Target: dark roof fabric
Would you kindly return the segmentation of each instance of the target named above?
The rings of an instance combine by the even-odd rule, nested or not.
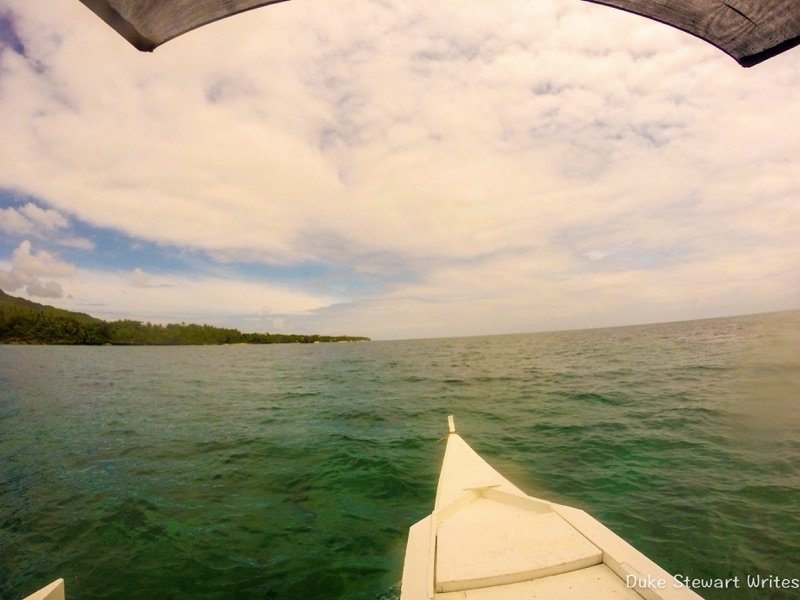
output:
[[[151,51],[161,44],[189,31],[217,20],[259,7],[280,2],[286,0],[80,0],[88,7],[140,51]]]
[[[587,0],[596,3],[621,9],[668,24],[701,38],[724,51],[745,67],[752,66],[800,44],[800,0]]]
[[[692,34],[720,48],[744,66],[751,66],[800,44],[800,0],[586,0],[637,14],[665,23]],[[170,39],[213,21],[248,10],[286,0],[80,0],[139,50],[150,51]]]

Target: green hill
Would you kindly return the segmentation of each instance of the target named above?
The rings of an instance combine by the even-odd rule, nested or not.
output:
[[[21,310],[26,310],[43,311],[52,314],[88,322],[99,322],[101,320],[84,313],[75,312],[57,308],[49,305],[44,305],[22,298],[11,296],[0,290],[0,310],[4,310],[8,307],[14,307]]]
[[[370,338],[355,336],[332,336],[256,333],[243,333],[235,329],[219,328],[206,325],[186,324],[161,325],[130,320],[108,322],[83,313],[69,311],[11,296],[0,290],[0,343],[35,344],[140,345],[172,345],[297,343],[352,341],[365,341]]]

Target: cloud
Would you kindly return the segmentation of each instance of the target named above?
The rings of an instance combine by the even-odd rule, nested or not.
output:
[[[31,202],[29,202],[18,208],[13,207],[0,209],[0,229],[7,233],[15,235],[24,235],[49,233],[68,227],[68,221],[59,211],[52,209],[43,209]]]
[[[140,268],[136,268],[133,272],[130,273],[129,278],[130,283],[135,287],[142,287],[144,288],[153,286],[152,285],[150,276],[146,273]]]
[[[60,298],[63,294],[62,286],[57,281],[42,281],[34,280],[27,283],[26,290],[29,296],[51,298]]]
[[[80,270],[69,285],[70,296],[62,300],[64,308],[90,313],[101,318],[112,320],[126,318],[163,323],[176,322],[194,322],[236,327],[246,331],[264,331],[274,327],[274,322],[287,316],[296,318],[338,302],[334,297],[307,293],[282,285],[228,279],[217,277],[188,276],[178,273],[151,274],[138,269],[128,273],[114,273],[92,270]]]
[[[59,245],[65,247],[81,250],[90,251],[95,249],[95,243],[89,239],[82,237],[72,237],[60,237],[53,240]]]
[[[71,235],[66,235],[71,225],[70,220],[61,212],[55,209],[43,208],[33,202],[28,202],[20,206],[0,208],[0,230],[11,236],[20,237],[30,237],[54,243],[60,246],[83,250],[94,250],[94,242],[84,237]]]
[[[32,252],[31,241],[25,240],[14,250],[10,267],[7,271],[0,271],[0,288],[11,292],[23,289],[31,296],[52,297],[61,297],[63,293],[61,285],[56,279],[74,278],[76,270],[74,266],[61,260],[45,251]]]
[[[21,243],[13,253],[12,266],[15,270],[29,275],[49,277],[70,277],[75,274],[75,270],[74,266],[61,261],[54,256],[44,251],[31,252],[32,247],[30,242],[26,240]]]
[[[68,220],[62,214],[55,210],[51,209],[43,209],[33,203],[29,202],[22,207],[20,211],[29,222],[48,232],[64,228],[68,226]]]

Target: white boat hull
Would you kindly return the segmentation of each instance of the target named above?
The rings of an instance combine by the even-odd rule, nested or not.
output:
[[[65,588],[63,579],[58,579],[47,586],[22,599],[24,600],[65,600]]]
[[[471,600],[594,599],[698,600],[699,596],[584,511],[526,495],[489,465],[456,434],[452,420],[433,513],[411,527],[406,552],[400,600]]]

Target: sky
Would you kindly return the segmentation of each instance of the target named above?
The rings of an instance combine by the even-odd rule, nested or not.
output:
[[[77,0],[0,0],[0,289],[14,295],[108,319],[205,323],[248,331],[361,335],[390,339],[513,333],[692,319],[800,308],[800,48],[746,70],[710,44],[666,26],[592,3],[560,0],[509,0],[484,2],[400,0],[286,2],[231,17],[172,40],[151,53],[139,53]]]

